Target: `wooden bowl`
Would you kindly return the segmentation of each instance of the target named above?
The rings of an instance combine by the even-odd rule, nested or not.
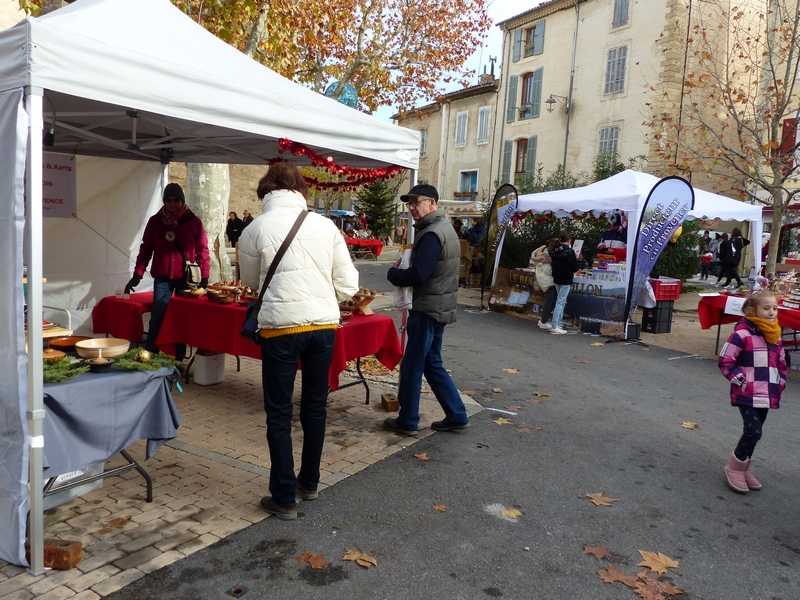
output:
[[[86,340],[80,341],[75,344],[76,351],[78,355],[84,358],[110,357],[119,355],[127,352],[130,346],[130,341],[117,338],[91,338]]]
[[[43,359],[50,361],[55,361],[65,356],[66,356],[65,352],[49,348],[43,350]]]
[[[225,296],[220,296],[218,300],[219,304],[230,304],[234,302],[235,300],[234,296],[227,295]]]
[[[91,358],[84,360],[85,364],[89,366],[90,371],[93,373],[104,373],[109,371],[112,365],[116,362],[113,358],[98,357],[96,358]]]
[[[86,336],[70,336],[64,337],[53,338],[49,340],[49,348],[63,352],[75,352],[75,346],[77,342],[92,339]]]

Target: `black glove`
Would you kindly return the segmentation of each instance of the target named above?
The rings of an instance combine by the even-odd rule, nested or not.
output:
[[[135,291],[134,287],[138,286],[141,281],[141,277],[134,274],[133,276],[126,286],[124,290],[125,294],[129,294]]]
[[[201,288],[207,288],[208,286],[209,280],[206,276],[206,278],[201,278],[201,280],[199,286]]]

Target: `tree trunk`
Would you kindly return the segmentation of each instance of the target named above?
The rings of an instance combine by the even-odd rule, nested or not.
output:
[[[264,0],[260,3],[259,10],[259,15],[252,27],[245,45],[244,54],[251,58],[253,58],[265,29],[267,17],[269,10],[269,0]]]
[[[229,282],[233,280],[230,260],[226,252],[225,235],[226,218],[230,193],[229,168],[227,164],[187,164],[187,204],[202,221],[206,231],[211,262],[209,279],[211,283],[221,281]]]
[[[775,267],[780,249],[779,244],[782,225],[785,212],[785,207],[782,190],[778,188],[772,190],[773,204],[772,229],[769,242],[770,246],[765,268],[765,272],[768,277],[774,276],[775,272]],[[754,244],[757,241],[753,240]],[[761,240],[758,240],[759,245]]]

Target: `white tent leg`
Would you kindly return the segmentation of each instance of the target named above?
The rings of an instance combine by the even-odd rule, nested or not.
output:
[[[29,118],[28,143],[26,166],[26,187],[25,256],[27,268],[28,290],[27,306],[28,310],[27,329],[28,359],[28,404],[27,417],[29,421],[30,446],[29,461],[29,505],[30,573],[38,576],[45,572],[43,553],[44,540],[43,511],[43,420],[45,416],[43,404],[42,311],[43,233],[42,187],[41,183],[43,122],[42,115],[43,89],[39,88],[26,88],[25,95],[26,110]]]

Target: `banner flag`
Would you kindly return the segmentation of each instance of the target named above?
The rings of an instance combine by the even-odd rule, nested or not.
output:
[[[482,287],[486,286],[495,269],[495,262],[499,257],[505,231],[511,218],[516,213],[518,193],[515,187],[510,184],[504,184],[497,191],[494,197],[489,215],[489,222],[486,229],[484,252],[484,266],[482,282]]]
[[[694,209],[694,191],[689,182],[680,177],[672,176],[660,180],[651,190],[643,206],[638,226],[635,248],[631,260],[630,273],[624,316],[629,319],[634,303],[645,286],[647,278],[666,245],[683,222],[690,210]]]

